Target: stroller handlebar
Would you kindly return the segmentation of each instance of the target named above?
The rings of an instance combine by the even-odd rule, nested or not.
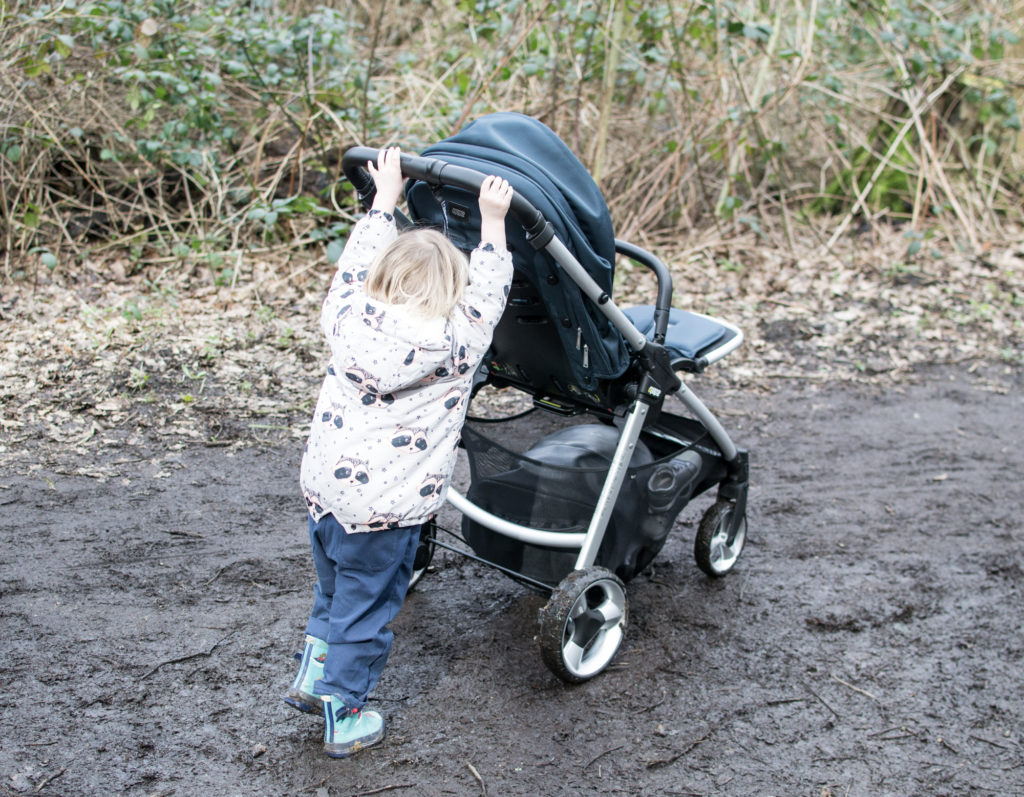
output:
[[[478,194],[487,174],[437,159],[402,153],[400,160],[403,175],[411,179],[420,180],[432,187],[446,185]],[[671,275],[667,267],[650,253],[620,240],[615,240],[616,251],[642,264],[654,272],[658,286],[653,342],[660,345],[664,342],[667,329],[673,288]],[[377,189],[365,164],[377,161],[379,150],[367,147],[352,147],[345,152],[342,159],[342,168],[346,177],[353,185],[362,204],[369,208]],[[539,210],[518,192],[514,191],[509,211],[523,227],[531,244],[538,249],[546,248],[554,236],[553,228]],[[627,339],[636,336],[635,330],[623,315],[615,324],[626,330]],[[596,294],[592,297],[607,316],[611,312],[604,306],[608,296],[600,297]],[[640,335],[635,347],[643,347],[643,336]],[[595,284],[594,291],[600,293]]]
[[[478,194],[486,174],[437,159],[411,155],[403,153],[400,158],[402,173],[408,178],[420,180],[431,186],[447,185]],[[356,189],[360,201],[365,205],[369,205],[376,190],[371,176],[366,167],[368,161],[376,162],[379,150],[367,147],[352,147],[344,153],[342,161],[343,173]],[[547,223],[541,212],[519,193],[514,191],[509,210],[531,238],[542,234]]]

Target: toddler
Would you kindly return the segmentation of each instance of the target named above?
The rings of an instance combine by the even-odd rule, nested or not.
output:
[[[393,635],[388,626],[403,604],[422,527],[444,501],[467,408],[472,379],[505,306],[513,270],[505,239],[505,217],[514,191],[505,180],[488,176],[480,189],[481,243],[468,258],[439,232],[422,228],[398,234],[393,214],[404,185],[398,148],[381,150],[376,163],[366,164],[377,190],[370,212],[356,224],[343,252],[321,313],[321,327],[330,345],[330,357],[301,465],[301,486],[309,512],[309,532],[317,580],[299,671],[284,700],[300,710],[325,714],[324,750],[331,757],[344,757],[383,739],[385,722],[378,712],[363,708],[388,659]]]

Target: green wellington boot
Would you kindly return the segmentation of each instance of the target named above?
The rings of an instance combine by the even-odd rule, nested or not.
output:
[[[313,689],[314,682],[322,677],[328,647],[326,642],[312,636],[306,635],[305,640],[305,646],[300,659],[300,668],[293,684],[283,699],[286,703],[304,712],[322,714],[325,708],[320,696],[314,694]]]
[[[375,711],[367,711],[349,708],[339,700],[332,701],[331,696],[323,696],[325,723],[324,750],[327,755],[334,758],[344,758],[381,741],[385,735],[383,718]]]

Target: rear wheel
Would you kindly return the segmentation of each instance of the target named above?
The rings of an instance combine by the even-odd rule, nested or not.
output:
[[[741,553],[746,539],[747,525],[746,517],[741,518],[735,533],[730,536],[729,531],[735,506],[731,501],[718,501],[707,510],[701,520],[696,537],[694,552],[696,561],[701,570],[710,576],[717,577],[724,575],[732,569]]]
[[[431,520],[421,526],[419,542],[414,561],[412,574],[407,591],[411,591],[426,573],[432,561],[435,549],[434,539],[436,529],[435,522]]]
[[[540,629],[538,637],[542,658],[551,671],[566,682],[576,683],[586,681],[603,671],[612,660],[622,641],[627,622],[627,600],[623,582],[611,571],[599,566],[571,572],[556,588],[547,604],[540,610],[538,618]]]

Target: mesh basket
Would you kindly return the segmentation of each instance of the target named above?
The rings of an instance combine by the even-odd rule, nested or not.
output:
[[[603,424],[572,425],[549,435],[520,455],[486,437],[472,422],[464,427],[463,439],[468,455],[472,480],[467,497],[481,508],[503,519],[529,528],[562,533],[584,533],[588,529],[620,435],[619,429]],[[676,517],[693,493],[702,471],[702,457],[684,442],[666,449],[664,441],[640,441],[636,447],[595,562],[627,581],[646,566],[662,547]],[[525,544],[488,529],[467,517],[463,518],[463,534],[477,555],[534,580],[554,585],[572,570],[579,550]]]

